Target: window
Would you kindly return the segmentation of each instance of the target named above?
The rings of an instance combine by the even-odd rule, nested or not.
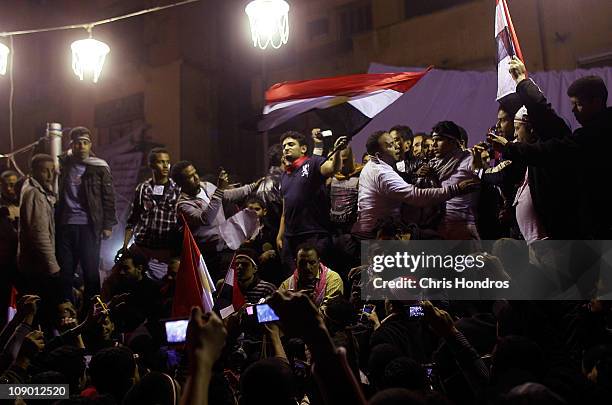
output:
[[[307,27],[307,31],[309,39],[312,40],[318,37],[325,36],[329,33],[329,18],[322,18],[309,22]]]
[[[434,12],[450,8],[462,4],[470,2],[475,0],[405,0],[405,18],[407,19],[423,15],[434,13]]]
[[[338,9],[339,31],[340,39],[349,38],[355,34],[371,30],[372,28],[372,14],[371,3],[368,1],[356,1]]]

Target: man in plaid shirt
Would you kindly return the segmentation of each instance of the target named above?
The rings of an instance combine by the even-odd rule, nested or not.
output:
[[[164,274],[156,274],[155,267],[155,261],[168,264],[171,259],[177,255],[178,239],[176,204],[180,194],[180,187],[169,177],[170,165],[170,156],[168,150],[161,148],[153,148],[148,157],[149,166],[152,171],[152,178],[138,185],[136,189],[130,216],[127,221],[122,252],[128,248],[129,241],[134,237],[134,243],[129,247],[131,251],[135,250],[151,259],[156,259],[152,263],[152,278],[158,278]]]

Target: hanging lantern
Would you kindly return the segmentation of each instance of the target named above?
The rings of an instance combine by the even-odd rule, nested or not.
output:
[[[1,43],[0,44],[0,74],[5,76],[8,64],[8,58],[10,51],[10,49],[5,45]]]
[[[273,48],[277,49],[288,42],[289,30],[288,18],[289,4],[283,0],[253,0],[246,6],[245,11],[249,18],[251,29],[253,45],[262,49],[266,49],[270,44]]]
[[[85,74],[91,75],[94,83],[97,82],[102,70],[105,60],[106,55],[111,51],[108,45],[92,38],[91,28],[88,28],[90,38],[76,41],[71,44],[72,54],[72,66],[75,74],[83,81]]]

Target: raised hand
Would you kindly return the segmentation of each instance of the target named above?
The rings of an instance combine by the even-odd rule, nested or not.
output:
[[[513,56],[509,63],[509,71],[514,80],[517,84],[522,81],[526,79],[526,67],[520,59],[515,56]]]
[[[214,313],[202,314],[200,307],[194,307],[192,310],[187,332],[187,343],[191,356],[195,361],[204,363],[211,366],[220,356],[226,340],[227,332],[222,320]]]
[[[438,336],[443,337],[450,336],[457,332],[457,330],[454,325],[454,321],[448,312],[437,308],[429,301],[423,301],[422,305],[424,313],[424,318],[428,323],[431,328]]]
[[[323,324],[323,322],[318,310],[306,294],[302,292],[276,291],[267,302],[279,317],[284,331],[289,335],[302,337],[307,339],[311,334],[316,333]]]

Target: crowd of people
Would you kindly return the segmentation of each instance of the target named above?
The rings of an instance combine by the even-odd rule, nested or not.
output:
[[[232,183],[226,170],[205,182],[191,161],[174,162],[167,148],[153,148],[147,157],[152,177],[137,186],[121,246],[109,276],[100,281],[100,243],[118,231],[110,166],[91,151],[92,133],[84,126],[70,129],[70,149],[61,157],[58,177],[53,155],[35,154],[27,177],[10,170],[1,173],[0,291],[3,330],[0,334],[0,384],[67,384],[71,396],[59,404],[451,404],[609,404],[612,400],[612,304],[597,294],[606,290],[607,277],[584,278],[581,267],[556,276],[561,286],[577,284],[585,300],[400,299],[392,294],[375,301],[361,294],[369,263],[361,263],[361,242],[375,240],[467,240],[473,253],[487,250],[483,240],[495,241],[486,257],[510,280],[515,274],[503,271],[508,257],[523,264],[523,274],[545,268],[552,274],[567,256],[538,242],[550,240],[612,240],[612,192],[607,185],[607,155],[612,148],[612,111],[603,79],[591,75],[573,82],[567,93],[580,128],[573,132],[553,109],[537,85],[527,77],[522,62],[514,59],[510,71],[517,84],[517,93],[500,101],[496,124],[482,141],[469,148],[467,132],[454,121],[441,121],[428,133],[415,133],[405,124],[369,135],[361,162],[355,159],[347,137],[339,136],[333,146],[325,144],[320,128],[308,136],[289,130],[269,151],[270,168],[260,180],[244,185]],[[168,331],[181,263],[184,226],[192,233],[213,280],[221,287],[230,266],[245,304],[229,313],[192,308],[185,337]],[[239,212],[257,219],[257,229],[236,250],[221,229],[223,224]],[[16,293],[16,313],[7,312]],[[529,245],[526,255],[518,246]]]

